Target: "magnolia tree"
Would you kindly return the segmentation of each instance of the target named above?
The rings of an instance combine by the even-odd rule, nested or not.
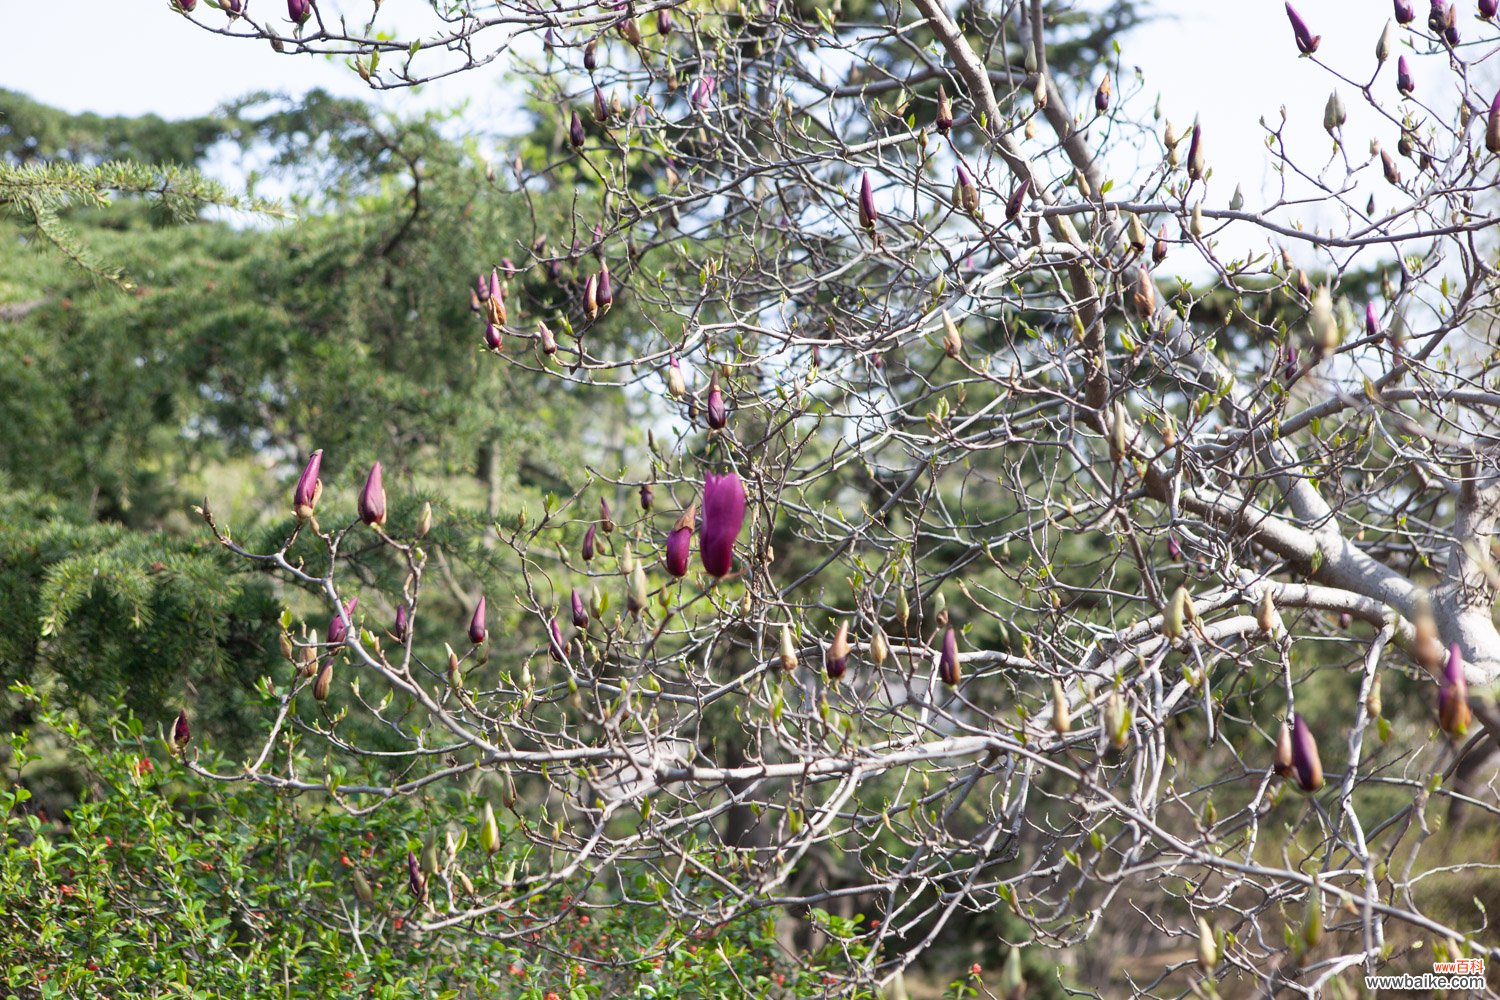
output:
[[[1315,994],[1335,977],[1386,968],[1426,941],[1438,958],[1496,954],[1482,906],[1436,904],[1423,885],[1433,874],[1492,875],[1490,855],[1422,849],[1454,795],[1492,822],[1495,802],[1459,780],[1500,732],[1487,692],[1500,677],[1492,545],[1500,503],[1491,226],[1500,112],[1475,65],[1500,39],[1491,3],[1385,7],[1349,24],[1306,23],[1293,8],[1268,66],[1307,60],[1332,91],[1263,124],[1281,191],[1261,202],[1214,180],[1214,125],[1157,119],[1145,80],[1069,11],[1035,0],[953,11],[944,3],[821,5],[434,3],[423,12],[341,2],[176,3],[178,12],[217,34],[269,40],[278,52],[340,55],[375,89],[401,88],[512,58],[544,129],[493,185],[522,200],[551,187],[577,192],[568,230],[497,233],[481,259],[454,262],[453,293],[470,297],[483,361],[566,379],[585,427],[591,393],[624,391],[639,421],[564,493],[493,528],[519,584],[487,601],[520,612],[499,636],[481,599],[468,623],[424,614],[424,598],[453,575],[424,542],[432,513],[371,470],[363,489],[323,489],[320,452],[300,475],[281,546],[253,551],[203,508],[218,541],[327,604],[326,629],[286,620],[290,684],[279,684],[262,753],[221,778],[326,794],[355,813],[460,784],[476,796],[447,854],[409,855],[405,903],[414,927],[521,935],[502,919],[556,886],[602,888],[612,905],[658,907],[705,930],[769,907],[809,915],[847,949],[841,986],[884,985],[958,929],[1003,911],[1003,995],[1027,989],[1020,958],[1111,934],[1169,956],[1131,981],[1136,992],[1211,990],[1226,983]],[[1322,61],[1319,32],[1367,36],[1368,54],[1347,67]],[[369,550],[405,574],[400,589],[381,593],[350,562]],[[1321,117],[1329,139],[1302,151],[1285,142],[1288,119]]]

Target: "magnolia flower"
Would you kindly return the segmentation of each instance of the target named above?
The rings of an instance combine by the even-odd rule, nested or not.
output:
[[[731,472],[721,475],[710,473],[706,476],[702,504],[703,517],[700,538],[700,557],[705,571],[715,578],[727,576],[732,567],[734,544],[743,526],[746,509],[746,492],[738,474]]]
[[[341,646],[347,637],[349,625],[352,621],[352,615],[358,600],[357,597],[351,598],[341,613],[336,611],[331,618],[326,631],[326,643],[331,647]]]
[[[474,610],[468,629],[468,635],[472,643],[477,646],[484,643],[487,637],[487,609],[485,596],[481,595]]]
[[[288,13],[289,19],[300,25],[310,17],[312,10],[311,0],[288,0]]]
[[[879,214],[875,205],[869,173],[866,171],[862,177],[858,202],[858,217],[860,226],[868,232],[874,231],[879,218]]]
[[[695,500],[682,514],[673,526],[666,543],[665,561],[667,570],[673,577],[680,578],[684,576],[688,569],[691,547],[691,541],[695,523],[697,505]]]
[[[312,454],[304,468],[294,490],[293,507],[295,515],[302,520],[310,519],[314,514],[322,489],[320,474],[323,452],[320,448]]]
[[[1414,92],[1414,81],[1411,75],[1409,65],[1405,55],[1398,57],[1397,89],[1402,95],[1409,96]]]
[[[570,597],[570,610],[572,622],[575,628],[583,629],[587,627],[589,616],[583,599],[577,588],[573,588]]]
[[[191,739],[191,733],[188,714],[183,707],[174,723],[172,735],[172,745],[174,750],[179,753],[187,746]]]
[[[596,544],[597,524],[590,524],[585,534],[581,547],[581,557],[586,562],[591,561],[594,557],[596,550]]]
[[[1415,17],[1415,9],[1412,0],[1394,0],[1394,15],[1396,20],[1402,24],[1409,24]]]
[[[552,659],[561,663],[566,663],[568,659],[567,654],[567,646],[556,618],[552,617],[549,622],[548,629],[548,652]]]
[[[373,527],[385,524],[387,516],[386,497],[383,489],[381,464],[377,461],[373,465],[358,499],[357,508],[361,522]]]
[[[1450,737],[1459,738],[1466,734],[1472,722],[1472,713],[1467,700],[1467,682],[1463,667],[1462,653],[1458,644],[1454,643],[1450,646],[1440,682],[1438,701],[1440,726]]]
[[[1292,726],[1292,754],[1293,766],[1298,786],[1305,794],[1312,794],[1319,790],[1325,783],[1317,744],[1304,719],[1298,714],[1294,714]]]
[[[828,647],[825,654],[825,673],[829,680],[836,681],[843,677],[847,670],[848,660],[850,649],[847,636],[848,632],[848,622],[840,622],[833,640]]]
[[[727,424],[727,411],[723,395],[718,383],[717,372],[712,378],[706,406],[708,426],[714,429],[723,429]]]
[[[1031,184],[1031,176],[1025,176],[1019,183],[1007,200],[1006,207],[1006,220],[1013,220],[1018,217],[1023,206]]]
[[[948,628],[945,632],[939,662],[939,674],[942,681],[951,686],[956,686],[961,678],[956,636],[954,628]]]
[[[1285,5],[1286,12],[1292,26],[1297,47],[1303,55],[1311,55],[1316,52],[1322,36],[1314,36],[1302,18],[1288,1]]]
[[[952,129],[954,122],[951,104],[944,88],[940,83],[938,90],[938,107],[935,119],[935,125],[940,133],[946,134]]]

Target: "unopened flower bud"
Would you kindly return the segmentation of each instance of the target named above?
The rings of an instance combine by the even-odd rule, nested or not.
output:
[[[848,624],[845,620],[839,624],[837,631],[825,654],[825,673],[829,680],[837,681],[846,674],[850,649],[847,637],[848,629]]]
[[[326,701],[330,690],[333,673],[334,657],[329,656],[324,661],[314,683],[312,691],[313,697],[320,703]]]
[[[1309,56],[1316,52],[1322,36],[1314,36],[1302,18],[1288,1],[1284,7],[1292,27],[1297,48],[1302,55]]]
[[[1292,725],[1292,760],[1298,786],[1303,792],[1310,795],[1319,790],[1325,783],[1318,748],[1310,729],[1300,714],[1294,714]]]
[[[961,678],[961,673],[957,645],[956,634],[954,628],[947,628],[944,635],[942,648],[939,659],[939,676],[944,683],[950,686],[956,686]]]
[[[798,655],[794,641],[791,627],[789,623],[783,623],[781,631],[780,644],[780,658],[783,669],[789,671],[794,670],[798,664]]]
[[[869,173],[865,172],[862,177],[858,201],[858,218],[860,227],[869,232],[873,233],[879,218],[878,212],[876,208]]]
[[[569,142],[575,150],[582,149],[586,140],[586,135],[582,121],[575,109],[571,114],[569,129]]]
[[[485,596],[481,595],[474,609],[468,629],[468,636],[472,644],[477,646],[485,643],[487,636],[487,609]]]
[[[938,90],[938,107],[935,122],[936,127],[939,132],[946,135],[953,128],[954,120],[950,100],[943,87],[940,83]]]
[[[1456,739],[1466,735],[1472,722],[1472,712],[1467,700],[1467,683],[1460,646],[1456,642],[1450,646],[1440,683],[1438,702],[1440,727],[1448,735]]]
[[[191,732],[188,714],[184,707],[179,713],[174,723],[171,742],[174,751],[180,754],[187,746],[191,739]]]
[[[364,487],[359,495],[357,507],[360,520],[368,526],[376,527],[384,524],[387,517],[386,496],[383,488],[381,464],[377,461],[373,464]]]
[[[303,521],[313,517],[322,489],[320,474],[323,452],[320,448],[311,455],[295,487],[293,508],[296,516]]]

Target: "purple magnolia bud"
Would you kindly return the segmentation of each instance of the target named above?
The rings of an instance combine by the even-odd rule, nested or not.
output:
[[[582,121],[575,109],[571,114],[569,129],[569,142],[576,149],[581,149],[585,143],[586,135]]]
[[[666,7],[657,9],[657,29],[659,34],[663,36],[669,35],[673,29],[673,21],[671,9]]]
[[[1288,1],[1285,8],[1293,30],[1297,47],[1303,55],[1311,55],[1315,53],[1321,40],[1321,36],[1314,36],[1302,18]]]
[[[869,173],[866,171],[862,177],[858,202],[858,216],[860,226],[868,232],[873,232],[880,216],[876,209]]]
[[[1500,10],[1500,0],[1479,0],[1478,5],[1478,11],[1480,18],[1486,20],[1494,18]]]
[[[691,104],[700,110],[707,110],[711,105],[712,95],[716,87],[716,78],[711,75],[704,75],[695,84],[691,96]]]
[[[954,628],[948,628],[945,632],[942,649],[939,661],[939,674],[942,681],[950,686],[956,686],[961,678],[956,636]]]
[[[550,619],[548,629],[548,651],[551,658],[557,662],[566,663],[568,659],[567,654],[567,645],[564,639],[556,617]]]
[[[649,513],[652,509],[654,501],[654,490],[651,484],[647,483],[641,485],[639,492],[639,499],[641,508],[643,512]]]
[[[1325,783],[1317,744],[1309,728],[1300,714],[1294,714],[1292,729],[1292,749],[1293,767],[1299,788],[1306,794],[1312,794],[1319,790]]]
[[[507,257],[501,259],[499,270],[507,281],[518,273],[518,269],[513,260]]]
[[[173,4],[176,9],[183,13],[191,13],[196,8],[197,0],[173,0]]]
[[[244,0],[221,0],[221,8],[232,18],[240,16],[243,12],[244,6]]]
[[[1182,550],[1180,545],[1174,536],[1169,534],[1167,544],[1169,555],[1174,561],[1182,559]]]
[[[300,25],[306,22],[310,16],[312,11],[311,0],[288,0],[288,15],[290,20]]]
[[[426,878],[417,855],[409,849],[407,856],[408,884],[409,891],[416,899],[420,900],[425,896]]]
[[[352,617],[358,598],[354,597],[348,602],[342,612],[335,612],[331,618],[325,634],[327,644],[331,647],[341,646],[346,639],[348,634],[349,625],[352,621]]]
[[[1440,682],[1438,701],[1440,726],[1450,737],[1459,738],[1466,734],[1472,722],[1472,713],[1467,701],[1467,684],[1461,649],[1455,642],[1450,647]]]
[[[500,328],[492,323],[486,323],[484,334],[484,343],[487,348],[493,351],[499,352],[503,350],[503,334]]]
[[[606,498],[600,498],[600,517],[599,521],[600,525],[606,534],[611,534],[614,530],[616,526],[612,518],[611,511]]]
[[[1414,88],[1414,84],[1406,57],[1403,55],[1398,58],[1398,69],[1397,88],[1400,93],[1406,96],[1412,95]]]
[[[596,83],[593,93],[593,114],[596,121],[602,123],[608,120],[609,114],[605,98],[601,88]]]
[[[670,575],[676,578],[682,578],[687,573],[691,549],[691,543],[696,517],[697,504],[695,500],[682,514],[674,524],[666,542],[665,559],[666,568]]]
[[[727,424],[727,411],[724,398],[718,383],[718,377],[716,372],[711,380],[706,406],[708,426],[714,429],[723,429]]]
[[[1373,338],[1378,336],[1380,332],[1380,326],[1374,302],[1368,302],[1365,317],[1365,326],[1367,336]]]
[[[1187,164],[1187,171],[1190,178],[1194,180],[1199,180],[1204,176],[1206,168],[1202,145],[1202,133],[1201,124],[1195,121],[1191,134]]]
[[[555,336],[545,322],[539,320],[538,325],[538,333],[540,340],[542,349],[545,354],[550,356],[556,354],[558,346]]]
[[[979,205],[979,193],[975,182],[962,163],[958,163],[956,173],[956,178],[952,195],[954,203],[964,210],[972,213],[977,212]]]
[[[1006,209],[1006,220],[1013,220],[1018,217],[1027,197],[1032,179],[1028,176],[1023,178],[1007,200]]]
[[[935,123],[936,127],[940,133],[946,134],[952,129],[954,122],[952,107],[944,87],[940,84],[938,90],[938,108]]]
[[[597,67],[597,40],[591,40],[585,44],[583,52],[583,64],[586,71],[593,72]]]
[[[1100,115],[1107,112],[1110,104],[1111,96],[1111,85],[1110,78],[1106,75],[1101,81],[1096,90],[1094,101],[1096,110]]]
[[[293,510],[298,519],[307,520],[313,516],[322,491],[320,474],[323,451],[319,449],[311,455],[302,472],[294,490]]]
[[[1449,7],[1446,12],[1443,36],[1449,46],[1457,46],[1460,41],[1460,35],[1457,26],[1457,7]]]
[[[1288,345],[1285,349],[1283,369],[1284,380],[1289,383],[1295,379],[1299,371],[1300,367],[1297,351],[1294,346]]]
[[[700,538],[700,556],[704,569],[714,578],[723,578],[731,571],[733,559],[733,546],[743,526],[746,510],[746,495],[744,487],[737,473],[732,472],[722,475],[706,474],[702,505],[703,517]]]
[[[596,298],[599,309],[601,315],[608,312],[613,300],[611,277],[607,263],[601,265],[596,286]]]
[[[386,498],[383,486],[381,464],[377,461],[373,465],[368,476],[367,481],[359,496],[357,506],[359,516],[362,522],[370,526],[379,526],[385,523],[387,515]]]
[[[172,740],[173,747],[179,753],[187,746],[191,739],[191,733],[188,714],[185,708],[181,709],[173,727]]]
[[[1447,9],[1443,0],[1431,0],[1428,21],[1428,27],[1435,34],[1442,34],[1446,26],[1447,18]]]
[[[409,636],[410,622],[409,617],[410,613],[407,605],[404,601],[399,603],[396,610],[391,634],[396,641],[404,643]]]
[[[572,624],[577,628],[582,629],[587,627],[589,618],[585,603],[577,588],[573,588],[570,597],[570,608]]]
[[[475,288],[475,293],[478,300],[482,303],[488,300],[490,293],[490,285],[486,276],[481,273],[476,277]]]
[[[487,606],[485,596],[481,595],[475,607],[468,629],[468,636],[472,644],[477,645],[483,644],[487,637]]]
[[[580,553],[582,558],[585,562],[590,562],[594,558],[596,551],[596,542],[597,524],[591,524],[586,531],[582,544]]]
[[[489,294],[485,303],[490,323],[498,327],[505,327],[507,320],[507,311],[504,296],[504,286],[498,269],[492,269],[489,282]]]
[[[549,27],[544,34],[543,42],[544,50],[550,52],[559,46],[559,39],[554,29]]]
[[[1415,9],[1412,0],[1394,0],[1394,11],[1395,19],[1400,23],[1404,25],[1410,23],[1415,17]]]
[[[837,681],[844,676],[847,670],[850,647],[848,640],[848,622],[840,623],[833,640],[830,644],[825,654],[825,673],[829,680]]]

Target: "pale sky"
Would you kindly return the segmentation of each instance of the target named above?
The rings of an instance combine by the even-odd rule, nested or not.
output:
[[[0,0],[0,38],[5,39],[0,84],[61,108],[115,114],[154,112],[169,117],[205,114],[227,99],[258,89],[297,91],[319,86],[343,95],[371,97],[379,106],[395,111],[451,106],[464,100],[489,132],[519,127],[499,63],[413,91],[372,92],[343,64],[314,58],[277,55],[266,44],[218,37],[196,29],[168,9],[166,0],[70,0],[65,4]],[[1275,120],[1284,104],[1290,113],[1288,135],[1313,157],[1326,158],[1332,147],[1320,124],[1331,82],[1321,70],[1297,55],[1281,0],[1156,0],[1155,9],[1165,17],[1122,41],[1124,66],[1144,69],[1149,94],[1161,93],[1163,112],[1184,127],[1200,116],[1213,177],[1211,203],[1225,204],[1237,183],[1243,185],[1249,209],[1275,190],[1257,119]],[[1302,0],[1298,7],[1323,42],[1319,55],[1361,82],[1375,69],[1374,46],[1391,11],[1390,0]],[[1365,156],[1372,134],[1393,146],[1391,128],[1362,107],[1351,88],[1341,88],[1351,116],[1346,130],[1352,155]],[[1452,107],[1452,85],[1439,56],[1414,59],[1419,95]],[[1464,14],[1460,24],[1466,38],[1500,37],[1500,31],[1476,22],[1471,0],[1456,0]],[[1394,55],[1375,84],[1377,95],[1394,97]],[[407,4],[414,16],[427,7],[424,0],[387,0],[387,12],[401,12]],[[1500,80],[1492,66],[1480,64],[1474,78]],[[259,6],[281,10],[280,0],[256,0]],[[1486,50],[1471,46],[1466,56],[1478,60]]]

